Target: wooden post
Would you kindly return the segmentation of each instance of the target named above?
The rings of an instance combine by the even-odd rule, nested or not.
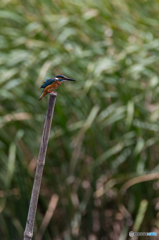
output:
[[[49,136],[52,120],[54,109],[55,102],[57,94],[55,93],[50,93],[48,108],[45,121],[42,139],[38,158],[37,163],[34,181],[32,192],[29,209],[26,225],[26,227],[24,233],[24,240],[31,240],[33,236],[33,231],[35,218],[37,207],[38,200],[39,196],[40,187],[42,178],[43,170],[45,163],[45,159],[48,142]]]

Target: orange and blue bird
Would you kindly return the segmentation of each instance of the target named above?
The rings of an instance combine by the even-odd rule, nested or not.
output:
[[[63,75],[57,75],[56,77],[49,79],[46,80],[40,88],[43,88],[41,95],[39,99],[40,101],[46,94],[47,96],[47,94],[52,92],[58,88],[59,88],[62,83],[62,82],[67,81],[76,81],[76,80],[69,78]]]

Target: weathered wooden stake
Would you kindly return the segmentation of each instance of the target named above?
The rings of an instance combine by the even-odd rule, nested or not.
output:
[[[34,181],[32,192],[29,209],[26,225],[26,227],[24,233],[24,240],[31,240],[33,236],[33,231],[35,218],[37,207],[38,200],[39,196],[40,187],[42,178],[43,170],[45,163],[45,159],[48,142],[49,136],[52,120],[54,109],[55,102],[57,94],[55,93],[50,93],[49,103],[44,126],[43,134],[42,138],[41,143],[38,160],[37,159],[37,163]]]

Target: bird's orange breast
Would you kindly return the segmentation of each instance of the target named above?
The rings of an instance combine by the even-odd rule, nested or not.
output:
[[[48,91],[52,91],[57,89],[62,83],[63,82],[61,82],[57,80],[58,81],[56,81],[50,85],[49,85],[45,88],[47,92]]]
[[[63,82],[61,82],[57,80],[58,81],[55,81],[52,85],[53,88],[57,89],[62,83]]]

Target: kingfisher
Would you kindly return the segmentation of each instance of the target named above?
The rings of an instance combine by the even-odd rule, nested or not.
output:
[[[40,101],[46,94],[47,96],[47,94],[52,92],[58,88],[59,88],[62,83],[62,82],[67,81],[76,81],[76,80],[69,78],[63,75],[57,75],[56,77],[49,79],[46,80],[40,88],[43,88],[41,95],[39,99]]]

